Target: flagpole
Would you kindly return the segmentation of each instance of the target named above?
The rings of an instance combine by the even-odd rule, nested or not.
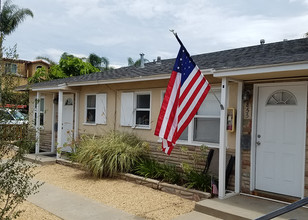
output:
[[[183,44],[179,38],[176,32],[172,29],[170,30],[169,31],[173,33],[180,45],[185,48]]]
[[[176,31],[172,29],[168,30],[173,33],[180,45],[185,48],[183,44],[179,38],[176,32],[174,32]],[[220,106],[221,110],[224,110],[224,107],[219,100],[215,93],[211,90],[209,91],[212,92],[214,96],[218,102]]]

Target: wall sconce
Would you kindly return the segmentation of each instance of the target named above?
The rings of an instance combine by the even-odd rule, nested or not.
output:
[[[242,97],[243,102],[244,101],[249,101],[249,100],[251,96],[251,90],[247,89],[244,89]]]
[[[58,97],[57,97],[53,99],[53,103],[56,104],[58,104]]]

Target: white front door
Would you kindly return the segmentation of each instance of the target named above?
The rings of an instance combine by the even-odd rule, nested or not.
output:
[[[61,146],[64,146],[62,149],[62,151],[71,152],[71,148],[67,146],[65,147],[65,145],[70,143],[72,140],[74,132],[73,132],[74,104],[74,95],[72,94],[64,94],[63,97],[63,104],[62,131],[62,141]]]
[[[306,129],[306,114],[307,88],[306,84],[290,84],[288,85],[284,84],[280,84],[268,86],[260,86],[258,93],[257,125],[256,142],[256,189],[287,195],[298,197],[302,197],[303,186],[304,166],[305,168],[304,160]]]

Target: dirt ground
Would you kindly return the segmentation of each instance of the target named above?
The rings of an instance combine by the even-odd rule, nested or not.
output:
[[[56,165],[43,166],[37,167],[38,173],[35,178],[42,181],[58,186],[69,191],[77,193],[107,205],[124,210],[129,213],[150,219],[161,220],[168,220],[185,213],[192,211],[195,202],[189,200],[183,199],[177,196],[169,194],[143,186],[117,179],[94,179],[82,170],[56,164]],[[54,216],[48,216],[43,214],[44,218],[34,218],[37,219],[59,219]],[[34,219],[30,217],[28,218],[19,218],[22,219]],[[35,206],[36,210],[39,208]]]

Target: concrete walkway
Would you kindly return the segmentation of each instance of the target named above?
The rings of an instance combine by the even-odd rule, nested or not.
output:
[[[47,183],[39,188],[39,193],[30,196],[27,200],[32,203],[44,209],[65,220],[97,220],[102,219],[125,220],[142,220],[143,218],[129,214],[121,210],[107,206],[77,194],[70,192]]]

